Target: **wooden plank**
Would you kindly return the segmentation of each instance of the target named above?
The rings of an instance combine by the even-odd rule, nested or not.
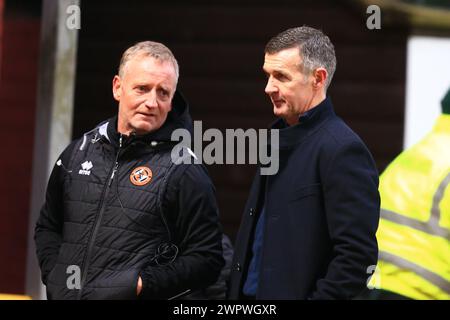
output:
[[[27,230],[29,215],[30,176],[32,163],[33,133],[34,123],[33,119],[35,104],[35,78],[37,59],[37,46],[39,35],[39,18],[24,18],[20,20],[23,24],[19,31],[27,30],[27,33],[18,33],[22,36],[16,37],[17,18],[11,16],[9,9],[5,7],[3,16],[0,12],[0,27],[3,32],[1,39],[1,54],[0,69],[1,73],[0,98],[0,105],[2,109],[2,116],[0,122],[0,133],[3,138],[3,147],[10,152],[13,156],[4,156],[0,161],[1,168],[0,179],[3,183],[0,192],[0,201],[6,205],[4,212],[0,217],[0,256],[3,262],[0,266],[0,292],[15,293],[23,293],[24,289],[27,245]],[[14,75],[10,72],[17,65]]]
[[[302,2],[264,2],[256,4],[226,3],[176,3],[172,1],[160,3],[141,1],[134,1],[123,7],[118,3],[109,3],[104,5],[88,2],[84,3],[83,8],[85,15],[83,24],[90,29],[89,36],[107,41],[113,39],[128,39],[136,37],[139,33],[145,36],[160,39],[172,39],[176,41],[196,41],[210,39],[217,41],[225,41],[238,38],[244,40],[259,39],[264,41],[282,30],[293,26],[305,24],[322,28],[326,32],[335,40],[344,39],[350,42],[359,41],[367,43],[375,40],[371,36],[377,33],[366,33],[365,21],[366,13],[362,10],[349,10],[349,6],[330,1]],[[116,20],[122,20],[124,16],[133,16],[133,28],[117,28]],[[318,17],[321,17],[318,25]]]
[[[181,80],[186,76],[193,77],[207,76],[211,79],[224,78],[255,79],[264,79],[262,68],[264,61],[264,41],[259,43],[248,43],[234,42],[226,43],[216,42],[210,43],[198,42],[187,44],[175,42],[169,45],[179,61]],[[406,60],[406,41],[400,41],[395,44],[381,42],[372,45],[348,44],[335,43],[338,64],[334,81],[352,81],[391,82],[400,81],[405,78]],[[121,45],[115,44],[106,44],[92,40],[81,43],[78,59],[79,57],[80,62],[78,70],[84,73],[104,73],[113,76],[116,72],[123,49]]]

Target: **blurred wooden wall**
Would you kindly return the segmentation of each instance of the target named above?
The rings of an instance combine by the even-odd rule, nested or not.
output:
[[[1,52],[0,73],[0,134],[2,141],[2,155],[0,159],[0,201],[1,205],[0,214],[0,293],[14,293],[23,294],[25,290],[25,277],[28,231],[28,218],[30,209],[32,160],[34,135],[39,45],[40,21],[40,1],[32,0],[1,0],[4,5],[3,18],[0,18],[0,28],[3,32],[0,41]]]
[[[3,36],[3,29],[4,19],[3,15],[4,7],[4,0],[0,0],[0,77],[1,75],[1,62],[2,50],[2,46],[3,40],[2,42]],[[1,77],[0,79],[0,85],[1,83]]]
[[[203,128],[266,128],[273,119],[271,103],[264,93],[265,78],[261,70],[263,62],[263,50],[267,41],[282,30],[304,24],[321,29],[330,37],[336,48],[338,65],[334,79],[329,91],[337,112],[362,138],[373,153],[380,172],[402,149],[405,84],[406,50],[407,31],[397,27],[382,26],[381,30],[367,31],[365,10],[343,2],[323,0],[319,1],[302,1],[288,0],[276,1],[258,0],[241,2],[237,0],[205,1],[128,1],[82,1],[82,27],[80,31],[74,124],[74,137],[78,137],[101,121],[117,112],[117,105],[112,98],[111,83],[123,51],[137,41],[148,40],[162,41],[172,49],[180,64],[181,70],[179,87],[188,98],[194,120],[203,120]],[[208,167],[216,188],[224,231],[234,238],[239,226],[240,219],[255,168],[249,165],[216,165]]]

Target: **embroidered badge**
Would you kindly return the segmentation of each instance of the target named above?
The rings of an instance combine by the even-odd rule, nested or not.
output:
[[[142,186],[147,184],[151,181],[152,177],[152,172],[150,168],[143,166],[141,166],[134,169],[133,170],[130,175],[130,179],[131,183],[137,186]]]
[[[80,169],[78,173],[81,175],[84,175],[89,176],[91,174],[91,170],[93,167],[93,165],[91,161],[85,161],[85,162],[81,164],[82,169]]]

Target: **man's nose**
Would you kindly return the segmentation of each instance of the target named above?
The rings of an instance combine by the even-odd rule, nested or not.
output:
[[[276,92],[278,90],[277,87],[274,86],[272,81],[270,77],[267,81],[267,83],[265,89],[265,93],[269,95]]]
[[[153,90],[148,93],[145,101],[145,105],[150,108],[152,108],[157,107],[158,103],[157,104],[157,99],[155,90]]]

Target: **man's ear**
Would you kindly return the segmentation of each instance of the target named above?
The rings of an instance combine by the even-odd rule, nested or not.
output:
[[[112,82],[112,89],[114,98],[116,101],[120,101],[121,95],[121,78],[117,75],[115,75]]]
[[[326,83],[327,77],[328,79],[328,74],[325,68],[320,67],[315,70],[314,71],[313,76],[314,78],[313,83],[313,87],[316,89],[324,88]]]

